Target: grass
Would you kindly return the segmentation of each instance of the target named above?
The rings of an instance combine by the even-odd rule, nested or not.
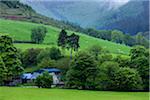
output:
[[[80,90],[76,90],[58,89],[45,89],[31,88],[27,88],[5,87],[0,87],[0,100],[148,100],[149,93],[147,92],[120,92],[102,91],[94,91]]]
[[[27,41],[31,40],[30,37],[31,33],[31,29],[38,26],[43,26],[47,27],[48,31],[48,32],[44,40],[44,44],[37,45],[33,44],[16,44],[14,45],[18,48],[24,49],[31,48],[42,48],[49,47],[49,45],[55,45],[56,47],[58,35],[61,30],[61,29],[56,28],[51,26],[39,24],[31,23],[27,22],[17,21],[8,20],[0,19],[0,33],[6,33],[10,34],[11,38],[12,36],[14,40],[29,40]],[[99,45],[113,53],[120,54],[129,54],[130,48],[130,47],[124,45],[118,44],[108,41],[91,37],[87,35],[80,33],[75,32],[76,34],[80,35],[80,48],[81,50],[85,50],[89,47],[93,45]],[[72,31],[66,31],[70,34],[73,33]],[[43,45],[45,44],[50,44],[48,45]]]

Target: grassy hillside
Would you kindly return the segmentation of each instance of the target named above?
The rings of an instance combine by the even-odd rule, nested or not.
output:
[[[0,3],[0,18],[6,19],[17,20],[22,21],[26,21],[36,23],[40,23],[48,25],[52,25],[52,26],[60,28],[61,27],[67,28],[67,29],[75,31],[81,30],[81,28],[80,27],[67,22],[61,21],[56,20],[50,17],[51,18],[42,15],[33,10],[32,7],[29,6],[18,1],[25,1],[23,0],[12,0],[14,1],[8,0],[1,0]]]
[[[0,100],[9,100],[11,97],[11,100],[41,100],[42,97],[42,100],[148,100],[148,97],[149,93],[143,92],[118,92],[100,91],[88,91],[76,90],[54,89],[46,89],[28,88],[14,88],[4,87],[0,87]]]
[[[58,35],[61,30],[61,29],[56,28],[51,26],[39,24],[37,24],[26,22],[16,21],[6,20],[0,19],[0,33],[7,33],[11,35],[9,36],[12,36],[14,40],[23,40],[30,41],[31,29],[38,26],[43,26],[47,27],[48,31],[48,32],[45,38],[44,42],[45,43],[41,45],[35,44],[15,44],[17,48],[25,49],[34,47],[39,48],[49,47],[49,45],[53,45],[56,46],[57,42]],[[92,37],[89,36],[81,33],[75,33],[79,35],[80,35],[80,50],[85,50],[89,47],[95,44],[99,45],[113,53],[128,54],[130,50],[130,47],[123,45],[114,43],[109,41],[104,41],[106,40],[99,39]],[[69,34],[74,32],[71,31],[67,31]]]

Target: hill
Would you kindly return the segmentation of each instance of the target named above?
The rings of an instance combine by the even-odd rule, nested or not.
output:
[[[116,0],[103,0],[105,1],[100,0],[88,1],[82,0],[78,1],[70,0],[52,0],[48,1],[42,0],[22,0],[22,2],[31,6],[36,11],[44,15],[55,19],[67,21],[72,22],[86,28],[88,27],[92,28],[101,29],[107,29],[111,30],[113,29],[117,29],[129,34],[134,35],[138,32],[144,32],[149,31],[149,22],[148,24],[149,16],[149,1],[147,0],[124,0],[120,1]]]
[[[47,25],[37,24],[28,22],[18,21],[6,20],[0,19],[0,33],[6,33],[10,34],[11,38],[12,36],[14,40],[25,41],[30,41],[31,29],[38,26],[45,26],[48,30],[48,32],[45,38],[44,42],[45,43],[41,45],[35,44],[37,45],[33,44],[16,44],[17,47],[20,48],[24,49],[33,47],[38,47],[42,48],[44,47],[55,46],[57,45],[57,41],[58,35],[61,30],[61,29]],[[124,45],[118,44],[108,41],[91,37],[87,35],[81,33],[75,32],[77,34],[80,36],[80,50],[85,50],[89,47],[95,44],[99,45],[108,50],[112,53],[121,54],[129,54],[130,48],[130,47]],[[66,31],[70,34],[71,33],[73,33],[73,31]]]
[[[76,31],[83,29],[79,27],[67,22],[55,20],[55,19],[44,16],[38,13],[29,6],[20,2],[20,0],[16,0],[14,1],[8,0],[8,1],[3,0],[1,1],[0,2],[0,18],[5,19],[17,20],[22,21],[26,21],[36,23],[49,25],[54,26],[59,28],[63,28],[75,31]]]

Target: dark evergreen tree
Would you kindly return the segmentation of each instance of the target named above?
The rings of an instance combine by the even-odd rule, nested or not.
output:
[[[57,45],[63,48],[66,48],[67,40],[67,32],[63,29],[62,29],[58,37]]]
[[[6,79],[7,70],[3,61],[1,57],[0,58],[0,86],[4,84],[4,80]]]
[[[79,43],[79,35],[77,35],[73,33],[72,35],[71,33],[71,35],[67,37],[67,48],[70,49],[70,59],[72,59],[72,52],[74,51],[78,51],[79,46],[80,48]]]
[[[18,77],[18,75],[20,75],[23,70],[22,65],[21,67],[21,62],[19,58],[17,53],[18,53],[16,48],[13,46],[13,42],[11,38],[8,36],[0,36],[0,55],[3,61],[7,71],[6,76],[5,82],[9,82],[10,81],[14,78]]]

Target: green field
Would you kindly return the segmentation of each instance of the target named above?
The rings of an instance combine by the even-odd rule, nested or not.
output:
[[[58,89],[46,89],[28,88],[20,88],[0,87],[0,100],[148,100],[149,93],[147,92],[117,92],[99,91],[92,91],[80,90],[76,90]]]
[[[61,30],[61,29],[56,28],[51,26],[41,25],[42,24],[37,24],[26,22],[16,21],[6,20],[0,19],[0,33],[6,33],[10,34],[11,38],[12,36],[14,40],[26,40],[30,41],[30,39],[31,29],[38,26],[43,26],[47,27],[48,31],[46,38],[45,36],[44,44],[40,45],[30,44],[16,44],[14,45],[18,48],[24,49],[31,48],[42,48],[49,47],[49,45],[55,45],[56,47],[58,35]],[[81,50],[85,49],[84,50],[91,46],[95,44],[99,45],[113,53],[120,54],[128,54],[130,50],[130,47],[123,45],[118,44],[108,41],[103,40],[88,36],[84,34],[75,32],[76,34],[80,35],[80,48]],[[72,31],[68,31],[66,32],[72,33],[73,33]],[[50,44],[48,45],[43,45],[45,44]]]

